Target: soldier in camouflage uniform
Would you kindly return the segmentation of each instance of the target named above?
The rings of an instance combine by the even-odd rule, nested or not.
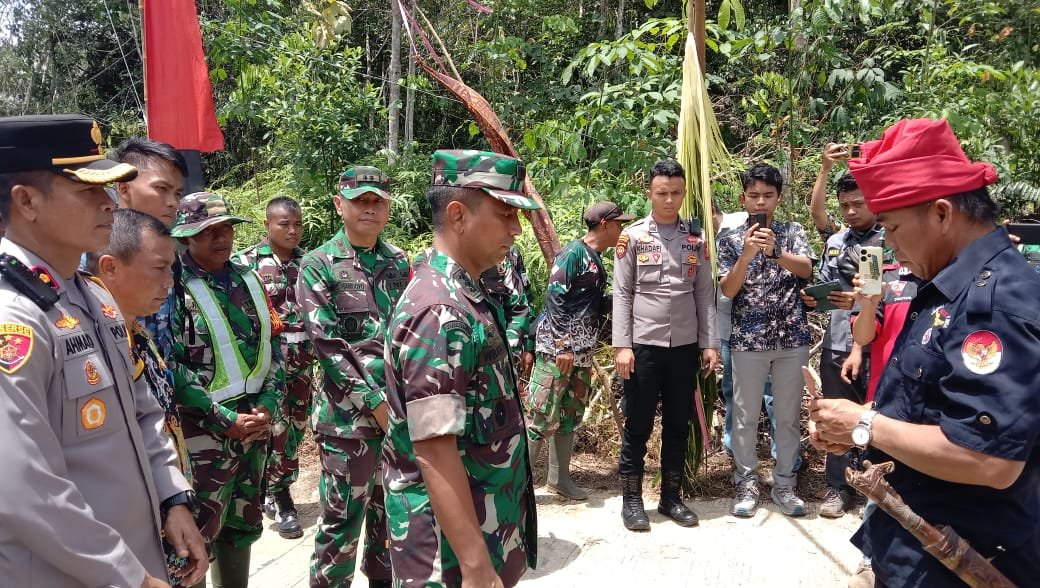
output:
[[[387,362],[388,441],[384,450],[386,498],[395,586],[458,587],[464,580],[472,586],[514,586],[528,567],[535,567],[537,546],[536,515],[522,408],[517,388],[515,367],[506,341],[506,314],[479,284],[479,273],[501,262],[520,231],[516,208],[537,209],[539,204],[520,193],[525,171],[521,161],[502,155],[475,151],[438,151],[433,155],[434,179],[427,196],[433,212],[434,243],[414,269],[414,277],[395,309],[388,335]],[[475,562],[464,570],[459,562]]]
[[[237,254],[238,262],[255,270],[260,276],[270,300],[280,317],[283,325],[280,343],[284,361],[286,392],[282,412],[284,418],[273,424],[270,451],[267,464],[267,496],[263,506],[264,512],[274,519],[277,515],[275,528],[283,538],[300,538],[303,533],[289,487],[298,478],[299,468],[297,450],[304,435],[311,406],[312,367],[314,362],[313,349],[307,338],[297,298],[296,287],[303,250],[298,247],[304,232],[301,206],[292,198],[281,196],[273,199],[267,204],[264,225],[268,234],[260,243]]]
[[[532,331],[533,323],[533,300],[530,281],[519,249],[513,245],[502,262],[484,271],[480,276],[481,284],[506,314],[507,326],[507,341],[518,366],[521,379],[526,379],[534,362],[534,353],[535,342]]]
[[[588,231],[584,237],[568,243],[557,256],[550,272],[543,313],[536,330],[536,360],[527,397],[530,413],[530,423],[527,430],[532,449],[532,460],[536,459],[543,441],[549,439],[549,466],[546,486],[550,491],[572,499],[583,500],[589,496],[570,479],[569,469],[575,431],[582,420],[591,383],[593,360],[602,318],[608,305],[603,304],[607,276],[600,254],[617,243],[624,222],[634,220],[634,216],[625,213],[613,202],[597,202],[586,211],[584,218]]]
[[[280,419],[284,395],[284,379],[278,334],[282,326],[264,291],[260,278],[253,270],[230,260],[235,224],[247,221],[231,215],[222,196],[204,192],[187,195],[180,203],[178,221],[170,233],[188,247],[181,257],[184,296],[178,299],[171,321],[174,338],[173,364],[175,393],[193,468],[200,509],[198,520],[203,535],[211,542],[215,586],[245,586],[248,580],[250,547],[262,533],[261,503],[271,423]]]
[[[323,511],[311,564],[310,583],[312,587],[349,586],[353,576],[363,520],[366,528],[366,548],[362,568],[372,586],[390,586],[390,558],[386,548],[386,526],[380,456],[386,425],[385,380],[383,365],[387,321],[411,274],[405,252],[379,237],[389,218],[390,194],[389,178],[377,168],[361,166],[349,169],[341,176],[339,193],[334,196],[335,207],[343,222],[343,229],[330,240],[304,257],[298,288],[306,328],[325,376],[320,394],[316,396],[312,423],[323,467],[319,487]]]

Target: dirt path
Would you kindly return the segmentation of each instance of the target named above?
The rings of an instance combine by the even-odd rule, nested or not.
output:
[[[620,520],[620,497],[615,488],[596,489],[587,503],[569,502],[539,490],[536,495],[539,513],[539,567],[526,574],[519,585],[527,587],[612,586],[645,586],[650,582],[659,587],[709,586],[842,587],[858,563],[858,552],[847,540],[859,523],[859,517],[851,514],[835,521],[815,516],[819,503],[812,503],[809,516],[797,520],[786,517],[765,502],[754,519],[737,519],[728,515],[729,499],[686,501],[701,515],[699,528],[681,528],[652,510],[657,504],[656,493],[647,491],[646,500],[652,523],[652,532],[638,534],[625,531]],[[251,584],[254,588],[305,588],[318,511],[317,467],[312,445],[305,451],[300,480],[293,486],[306,534],[299,540],[282,540],[270,526],[253,550]],[[585,455],[577,474],[594,488],[613,485],[596,483],[607,480]],[[355,586],[366,586],[359,573]]]

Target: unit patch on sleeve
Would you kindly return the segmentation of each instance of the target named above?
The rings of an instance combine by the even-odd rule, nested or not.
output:
[[[968,335],[962,345],[961,354],[964,362],[969,371],[982,375],[993,373],[999,367],[1002,357],[1003,344],[997,335],[989,331],[979,330]]]
[[[26,364],[32,353],[34,341],[34,331],[30,326],[17,323],[0,323],[0,373],[13,374]]]

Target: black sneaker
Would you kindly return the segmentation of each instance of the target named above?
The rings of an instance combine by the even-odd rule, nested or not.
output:
[[[298,520],[298,515],[296,509],[288,509],[278,513],[277,521],[275,527],[281,537],[288,539],[294,539],[302,537],[303,532]]]

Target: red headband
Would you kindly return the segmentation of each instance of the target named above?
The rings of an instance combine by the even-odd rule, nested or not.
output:
[[[894,124],[884,132],[881,139],[861,144],[861,157],[849,159],[849,168],[863,194],[868,208],[875,213],[927,203],[943,197],[976,189],[996,182],[998,178],[996,171],[989,163],[970,161],[964,153],[947,120],[907,119]]]

